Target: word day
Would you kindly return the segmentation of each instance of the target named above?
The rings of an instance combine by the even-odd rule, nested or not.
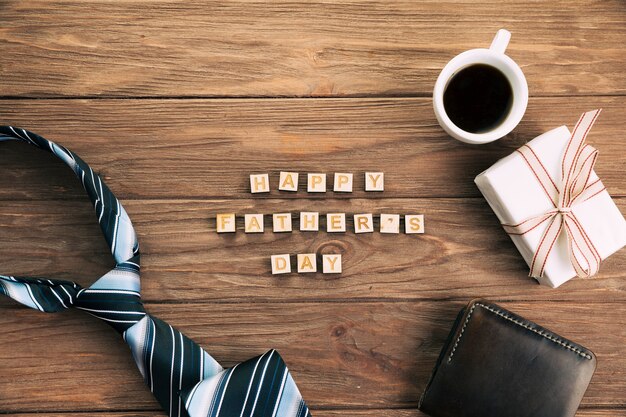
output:
[[[323,173],[308,173],[307,176],[306,188],[308,193],[325,193],[327,190],[327,174]],[[278,186],[278,190],[297,192],[299,185],[299,174],[295,172],[280,172]],[[345,192],[349,193],[353,191],[353,173],[334,173],[333,192]],[[251,193],[263,193],[270,192],[270,183],[269,174],[250,174],[250,185]],[[375,192],[380,191],[384,191],[384,173],[380,172],[365,172],[365,191],[370,191]]]
[[[304,254],[297,254],[296,260],[297,264],[296,268],[298,273],[312,273],[317,272],[317,257],[315,253],[308,253]],[[278,255],[272,255],[271,257],[272,275],[291,273],[292,269],[291,260],[291,256],[288,254],[282,254]],[[341,258],[341,254],[322,254],[322,273],[327,274],[334,274],[342,272]]]
[[[327,233],[338,233],[347,232],[346,213],[326,213],[325,218],[325,228]],[[352,227],[355,233],[373,233],[375,229],[375,216],[369,212],[364,214],[354,214]],[[400,214],[379,214],[378,231],[382,233],[400,233],[401,219]],[[320,214],[316,212],[299,212],[299,231],[320,231]],[[272,229],[274,233],[293,232],[292,213],[273,213],[272,218]],[[264,214],[244,214],[244,233],[265,233],[265,228]],[[232,213],[216,214],[216,233],[236,233],[236,215]],[[424,216],[420,214],[404,215],[404,234],[424,234]]]

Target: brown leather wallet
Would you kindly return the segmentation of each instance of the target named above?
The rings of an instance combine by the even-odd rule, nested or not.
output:
[[[573,417],[596,369],[596,357],[590,350],[559,336],[540,326],[485,300],[474,300],[461,310],[441,352],[430,380],[419,402],[419,408],[427,414],[437,417]]]

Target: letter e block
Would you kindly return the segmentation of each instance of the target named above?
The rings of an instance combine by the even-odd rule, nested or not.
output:
[[[380,214],[380,233],[392,233],[396,234],[399,233],[400,220],[400,216],[396,214]]]
[[[292,222],[291,213],[274,213],[273,216],[273,232],[292,232]]]
[[[279,190],[286,191],[294,191],[294,192],[298,190],[298,184],[299,174],[292,172],[284,172],[280,172],[279,186]]]
[[[264,218],[263,214],[244,214],[245,224],[245,233],[264,233]]]
[[[314,252],[309,254],[297,254],[297,273],[312,273],[317,271],[316,255]]]
[[[326,192],[326,173],[308,173],[307,187],[307,191],[311,193],[322,193]]]
[[[323,274],[342,273],[341,254],[323,254],[322,256]]]
[[[384,191],[384,172],[365,172],[365,191]]]
[[[271,258],[272,270],[272,274],[276,275],[277,274],[285,274],[291,272],[291,268],[290,255],[288,254],[283,254],[279,255],[272,255]]]
[[[342,232],[346,232],[346,218],[345,213],[329,213],[326,215],[327,225],[327,232],[330,233]]]
[[[349,173],[334,173],[334,186],[333,190],[336,192],[352,192],[353,184],[353,174]]]
[[[355,233],[359,234],[360,233],[369,233],[374,231],[373,220],[373,214],[354,214],[354,221]]]
[[[424,233],[424,215],[405,215],[405,234],[420,234]]]
[[[229,213],[225,214],[216,214],[216,229],[217,233],[229,233],[236,232],[235,215],[234,213]]]
[[[319,231],[319,212],[300,212],[300,231]]]
[[[269,180],[269,174],[254,174],[250,176],[250,181],[251,193],[264,193],[270,191]]]

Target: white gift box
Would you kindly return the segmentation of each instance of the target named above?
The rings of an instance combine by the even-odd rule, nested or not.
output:
[[[500,160],[475,178],[476,184],[502,224],[518,224],[531,217],[543,214],[554,207],[528,165],[518,151]],[[578,219],[603,260],[626,245],[626,221],[606,190],[593,197],[572,207],[572,211]],[[564,151],[571,134],[566,126],[561,126],[537,137],[527,144],[532,148],[554,181],[561,181],[560,167]],[[567,237],[562,232],[547,260],[543,276],[537,280],[541,283],[555,288],[576,276],[568,250]],[[511,238],[525,260],[530,265],[541,238],[548,225],[546,222],[533,230],[522,235],[511,235]],[[598,178],[593,171],[589,180],[593,181]]]

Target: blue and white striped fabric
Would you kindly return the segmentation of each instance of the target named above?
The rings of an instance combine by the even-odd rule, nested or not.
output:
[[[42,278],[17,277],[0,275],[0,293],[34,309],[46,312],[55,312],[74,307],[105,321],[123,335],[146,383],[164,409],[173,417],[310,417],[310,413],[281,357],[273,350],[226,370],[198,345],[168,324],[148,314],[141,301],[140,282],[140,256],[138,240],[130,219],[121,204],[97,174],[73,152],[24,129],[0,126],[0,142],[12,140],[22,141],[54,154],[70,167],[81,181],[95,208],[97,218],[115,261],[115,267],[89,287],[83,288],[74,282]]]

